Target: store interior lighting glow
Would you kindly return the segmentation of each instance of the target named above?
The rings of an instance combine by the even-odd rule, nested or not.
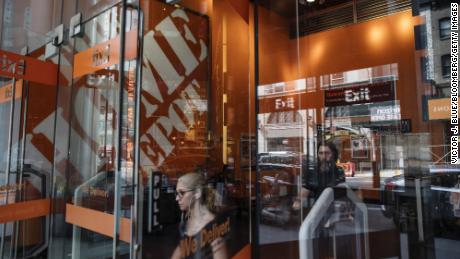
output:
[[[308,0],[306,1],[311,3],[315,1],[316,0]]]

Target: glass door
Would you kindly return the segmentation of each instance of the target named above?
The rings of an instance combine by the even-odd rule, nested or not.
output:
[[[17,158],[12,154],[13,150],[17,152],[18,145],[19,125],[19,108],[21,104],[20,100],[11,97],[16,95],[17,88],[19,84],[14,77],[12,78],[1,77],[1,91],[5,93],[2,97],[0,108],[1,126],[4,130],[0,133],[1,157],[0,164],[1,168],[0,175],[0,203],[1,209],[5,208],[10,204],[14,204],[16,194],[18,191],[16,184],[18,176],[16,168],[17,168]],[[14,223],[13,218],[7,219],[3,217],[2,223],[0,226],[0,257],[13,253],[14,229],[13,231]]]
[[[70,198],[66,199],[66,222],[72,224],[71,258],[122,258],[130,256],[130,244],[132,244],[132,221],[135,210],[134,203],[136,180],[134,152],[135,140],[135,116],[137,64],[137,52],[139,18],[138,11],[130,8],[123,2],[108,9],[82,23],[78,28],[73,43],[74,50],[71,107],[71,116],[69,144],[69,165],[67,171],[67,188]]]
[[[0,110],[1,124],[0,143],[1,147],[0,154],[0,258],[24,258],[37,257],[43,254],[48,245],[48,228],[50,209],[50,181],[52,173],[51,166],[44,156],[40,156],[37,147],[45,148],[52,145],[43,135],[33,134],[47,122],[54,124],[53,116],[41,121],[47,113],[55,108],[56,79],[58,70],[56,65],[49,61],[42,61],[36,58],[36,53],[43,50],[39,48],[28,55],[21,55],[8,51],[0,50],[3,65],[0,72]],[[43,96],[36,95],[37,91],[43,94]]]
[[[142,220],[142,258],[249,258],[251,251],[250,227],[252,203],[251,198],[251,183],[255,162],[255,140],[251,123],[253,116],[250,111],[249,64],[249,39],[250,31],[249,20],[245,20],[250,4],[243,1],[217,1],[199,0],[168,4],[161,1],[139,1],[145,15],[142,63],[142,92],[139,134],[140,172],[145,180],[139,206],[143,206],[143,213],[138,215]]]

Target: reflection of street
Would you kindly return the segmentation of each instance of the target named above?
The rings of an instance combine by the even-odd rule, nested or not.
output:
[[[360,175],[356,175],[353,177],[346,177],[346,182],[349,187],[355,190],[360,189],[372,189],[373,187],[373,178],[372,174],[358,174]]]
[[[371,171],[367,171],[363,172],[357,172],[354,177],[346,177],[346,182],[350,188],[355,189],[353,190],[362,189],[375,189],[375,187],[373,187],[373,175]],[[384,184],[385,179],[398,175],[399,175],[403,172],[400,170],[383,170],[379,173],[380,177],[380,186],[376,187],[379,188]]]
[[[355,229],[353,225],[345,223],[337,225],[335,233],[339,236],[351,236],[356,233],[368,232],[370,236],[370,246],[371,258],[381,258],[383,257],[409,259],[409,247],[407,234],[400,231],[395,225],[392,218],[387,218],[383,215],[379,204],[366,204],[368,209],[369,223],[368,229]],[[292,249],[295,254],[298,248],[298,233],[301,222],[295,224],[279,226],[262,224],[260,226],[260,243],[264,249],[263,251],[270,251],[271,258],[290,258],[288,257],[280,257],[274,252],[281,250],[286,252],[286,249]],[[460,241],[436,237],[434,240],[434,247],[429,249],[434,249],[435,254],[435,258],[458,258],[460,251]],[[365,176],[364,182],[370,182],[372,186],[372,177]],[[391,237],[391,242],[387,242],[389,237]],[[386,243],[381,243],[384,239]],[[274,250],[269,248],[273,246]]]
[[[380,206],[375,204],[367,204],[369,219],[369,229],[365,230],[361,229],[355,229],[350,226],[346,224],[340,225],[336,232],[342,235],[350,235],[356,233],[356,232],[363,233],[364,231],[369,232],[375,232],[396,229],[396,227],[391,219],[389,219],[383,216]],[[300,225],[299,221],[299,225],[283,226],[279,226],[260,224],[260,240],[261,244],[279,243],[283,242],[292,241],[298,240],[298,233]]]

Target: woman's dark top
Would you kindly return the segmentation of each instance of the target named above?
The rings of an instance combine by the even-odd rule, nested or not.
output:
[[[181,240],[179,244],[181,250],[181,254],[184,255],[183,258],[190,259],[202,259],[213,258],[213,249],[212,244],[214,240],[218,239],[223,240],[230,230],[230,222],[229,218],[216,217],[215,219],[207,223],[199,232],[192,236],[186,235],[185,230],[186,222],[181,223],[179,227],[180,234]]]

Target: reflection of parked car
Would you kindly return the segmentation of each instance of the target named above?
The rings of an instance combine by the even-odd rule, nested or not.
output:
[[[270,167],[279,168],[300,168],[301,164],[300,162],[303,155],[300,153],[279,151],[279,152],[260,153],[258,163],[259,161],[259,168],[272,168]]]
[[[423,187],[423,182],[427,182],[430,189],[431,207],[427,209],[432,213],[430,214],[435,225],[434,229],[443,234],[450,233],[460,233],[460,211],[458,207],[460,206],[460,189],[458,185],[460,181],[460,167],[434,167],[430,169],[430,174],[425,176],[420,179]],[[403,175],[398,175],[385,180],[382,192],[382,212],[387,217],[392,217],[398,227],[404,220],[414,216],[413,209],[416,197],[415,186],[415,180]],[[421,199],[429,198],[425,196]]]
[[[296,177],[300,174],[302,167],[302,154],[293,152],[270,152],[259,154],[258,162],[262,183],[262,194],[266,194],[272,191],[266,188],[269,187],[270,183],[269,179],[275,179],[280,184],[287,187],[281,188],[283,192],[287,188],[289,189],[288,193],[292,194],[293,187],[296,182]]]
[[[291,217],[291,210],[292,199],[296,194],[296,180],[302,169],[302,154],[293,152],[271,152],[259,154],[258,162],[260,174],[260,182],[262,197],[262,206],[261,219],[267,223],[272,223],[276,225],[283,225],[289,221]]]
[[[261,219],[266,222],[273,222],[274,224],[283,225],[288,222],[289,222],[291,213],[290,214],[290,209],[292,197],[293,196],[288,194],[288,188],[294,187],[292,183],[288,181],[289,177],[288,173],[282,172],[277,174],[273,177],[268,175],[262,177],[261,182],[262,186],[265,186],[265,190],[266,190],[263,194],[261,202],[262,206]]]

